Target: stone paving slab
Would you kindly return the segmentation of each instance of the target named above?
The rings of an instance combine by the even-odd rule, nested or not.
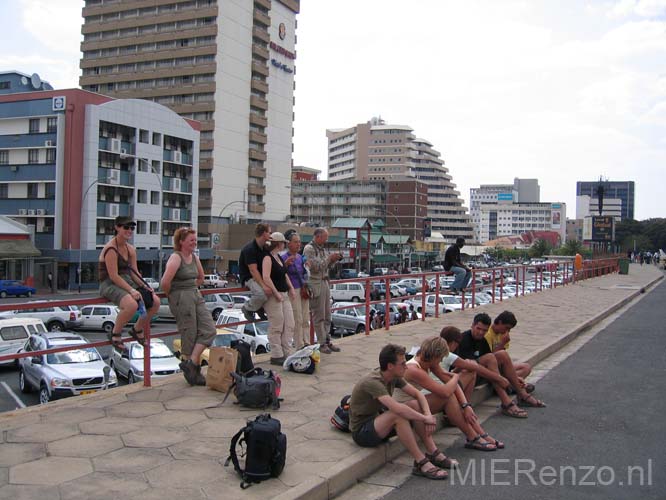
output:
[[[231,436],[260,411],[243,409],[228,402],[222,405],[223,394],[200,387],[189,387],[180,375],[159,380],[149,389],[136,384],[82,397],[65,399],[0,415],[0,498],[76,499],[80,498],[239,499],[327,499],[339,495],[361,478],[366,478],[368,496],[393,486],[411,465],[400,443],[395,440],[372,450],[355,447],[349,435],[333,429],[327,420],[343,395],[350,392],[356,380],[377,365],[378,350],[387,342],[401,343],[408,348],[437,333],[446,324],[468,329],[475,314],[481,310],[493,316],[506,309],[512,310],[520,321],[512,333],[511,353],[514,359],[537,362],[574,340],[585,329],[623,305],[664,276],[656,267],[631,265],[629,275],[610,275],[494,304],[372,332],[370,336],[354,335],[338,341],[344,352],[323,356],[314,376],[282,372],[284,404],[272,414],[280,419],[288,440],[287,464],[281,477],[241,490],[233,467],[224,467]],[[456,429],[445,428],[436,433],[436,443],[445,448],[460,436]],[[496,412],[494,404],[481,402],[490,394],[484,389],[473,394],[479,412]],[[371,475],[390,460],[397,469]]]

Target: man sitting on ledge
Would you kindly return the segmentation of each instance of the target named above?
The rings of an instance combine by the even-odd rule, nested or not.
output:
[[[439,451],[432,437],[436,424],[436,419],[431,413],[425,396],[418,390],[406,382],[403,378],[406,370],[405,347],[389,344],[380,350],[379,359],[380,367],[358,381],[353,389],[350,402],[350,428],[354,441],[361,447],[375,447],[397,434],[398,438],[414,459],[412,474],[436,480],[442,480],[448,478],[448,473],[436,464],[446,461],[446,456]],[[404,404],[397,401],[392,397],[395,388],[400,388],[414,399]],[[426,453],[421,452],[413,433],[417,434],[426,447]]]

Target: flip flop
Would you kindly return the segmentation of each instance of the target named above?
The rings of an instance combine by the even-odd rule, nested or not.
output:
[[[412,475],[416,476],[423,477],[434,480],[444,480],[448,478],[448,473],[442,469],[432,464],[432,468],[424,471],[420,468],[429,462],[427,457],[422,460],[418,462],[414,461]],[[440,474],[443,472],[445,474]]]

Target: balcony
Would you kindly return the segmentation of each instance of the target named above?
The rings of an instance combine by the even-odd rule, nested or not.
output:
[[[257,38],[267,43],[271,42],[270,41],[270,36],[267,31],[267,30],[257,27],[253,27],[252,33],[253,37]]]
[[[250,98],[250,102],[251,106],[266,111],[268,108],[268,102],[266,99],[251,95]]]
[[[249,148],[249,158],[254,160],[265,161],[267,160],[267,156],[266,152],[262,151],[254,150],[256,149]]]
[[[253,61],[252,64],[252,71],[259,74],[264,76],[267,77],[269,76],[269,70],[267,65],[266,64],[262,64],[255,61]]]
[[[192,182],[185,179],[173,177],[164,177],[162,182],[163,190],[171,192],[191,194],[192,192]]]
[[[269,124],[267,118],[252,112],[250,112],[250,115],[249,120],[251,124],[259,126],[265,127]]]
[[[129,203],[111,202],[97,202],[97,217],[114,218],[120,216],[131,216],[131,207]]]
[[[266,134],[258,132],[252,131],[250,131],[249,137],[250,141],[261,144],[266,144],[267,142],[267,138]]]
[[[0,170],[0,182],[23,182],[46,181],[56,181],[54,163],[47,164],[4,164]]]
[[[200,209],[207,208],[211,208],[212,206],[212,198],[208,197],[199,197],[198,202],[198,208]]]
[[[251,166],[250,165],[248,172],[249,176],[259,178],[266,178],[267,174],[266,169],[261,167]]]
[[[134,175],[131,175],[130,172],[111,168],[98,167],[98,179],[101,184],[109,184],[130,187],[134,188],[135,182]]]
[[[262,196],[266,194],[266,187],[262,185],[254,184],[249,184],[248,187],[248,193],[251,195],[257,195]]]
[[[253,16],[254,20],[263,25],[267,27],[271,27],[271,21],[270,17],[258,9],[254,9],[253,12]]]
[[[269,52],[266,48],[255,43],[253,43],[252,47],[252,51],[253,55],[256,55],[265,60],[268,60],[270,56]]]
[[[106,137],[99,137],[99,149],[102,150],[123,155],[128,155],[133,156],[135,153],[135,145],[128,141],[122,141],[118,139]]]
[[[248,211],[251,213],[264,213],[265,211],[265,203],[249,203],[248,206]]]
[[[194,165],[193,164],[193,159],[191,154],[184,153],[179,151],[169,150],[163,150],[163,160],[168,162],[182,164],[190,166]]]
[[[191,221],[191,210],[184,208],[180,208],[162,207],[162,216],[163,220],[168,221],[187,222]]]
[[[272,5],[271,4],[271,0],[254,0],[255,5],[259,5],[263,7],[268,10],[271,10]]]
[[[0,135],[0,149],[21,148],[55,147],[56,141],[56,133],[38,133],[34,134],[18,134]]]
[[[199,188],[206,189],[212,189],[213,185],[213,179],[209,177],[210,178],[201,178],[200,176],[199,181]]]

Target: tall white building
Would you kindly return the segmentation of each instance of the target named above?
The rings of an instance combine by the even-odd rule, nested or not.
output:
[[[239,212],[249,220],[284,220],[289,212],[289,191],[283,188],[291,182],[296,29],[300,0],[85,0],[80,84],[83,89],[119,98],[141,98],[165,105],[184,117],[198,120],[202,123],[200,161],[198,229],[201,242],[205,247],[210,234],[218,232],[220,224]]]
[[[482,204],[480,211],[479,242],[484,243],[502,236],[517,235],[531,231],[554,231],[560,234],[560,242],[566,241],[566,203],[516,203],[507,200],[494,203],[488,203]]]

